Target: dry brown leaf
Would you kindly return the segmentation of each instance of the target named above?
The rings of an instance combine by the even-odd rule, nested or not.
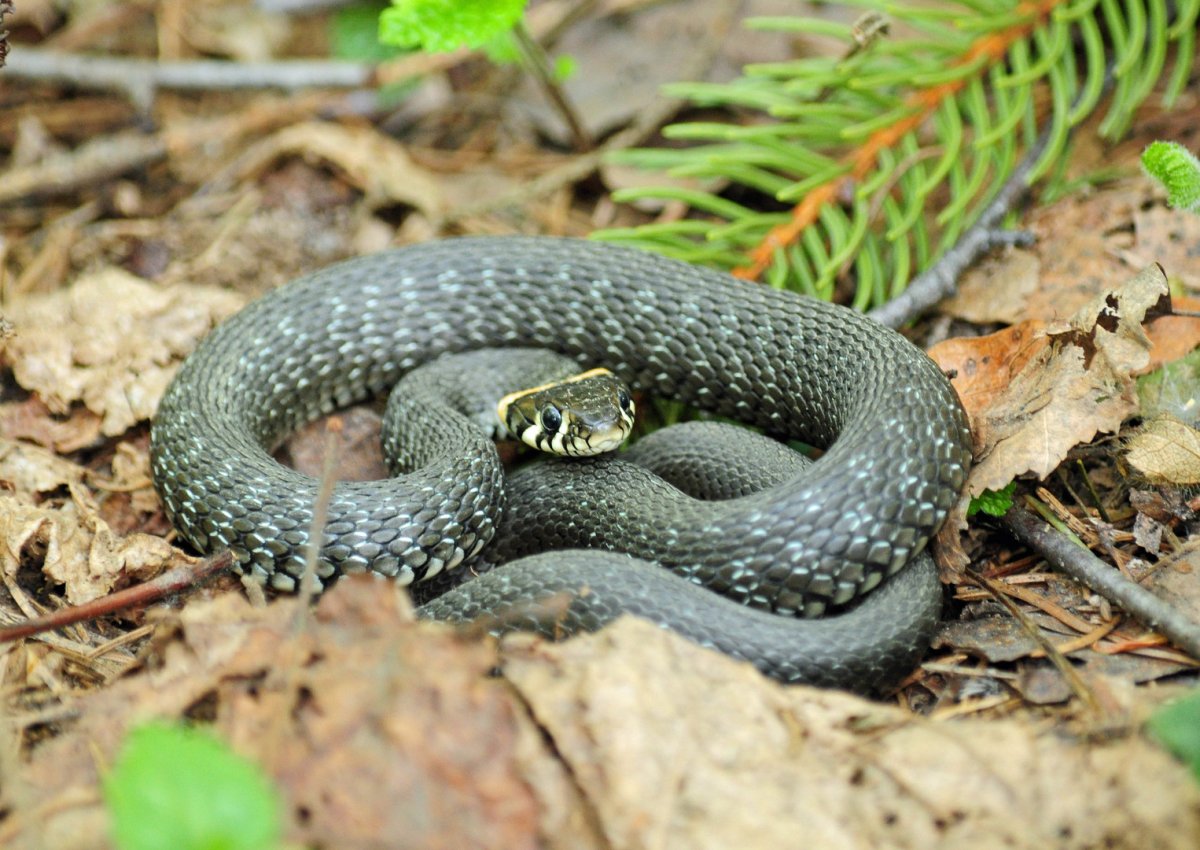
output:
[[[488,674],[497,663],[494,641],[463,638],[447,627],[413,623],[402,590],[370,579],[342,582],[322,599],[314,616],[299,609],[293,598],[255,609],[236,593],[187,605],[144,671],[84,697],[75,729],[33,750],[22,777],[47,815],[25,821],[44,846],[64,850],[107,847],[103,809],[96,791],[101,765],[110,763],[129,723],[151,717],[180,717],[200,706],[235,749],[256,759],[275,780],[284,796],[289,838],[299,846],[355,848],[471,848],[505,850],[599,850],[599,841],[589,838],[590,815],[571,779],[506,683]]]
[[[1140,176],[1108,185],[1103,192],[1073,195],[1031,212],[1027,226],[1038,237],[1032,248],[1008,250],[984,261],[965,275],[957,295],[942,304],[945,313],[977,323],[999,322],[1013,324],[1027,320],[1049,320],[1068,317],[1090,300],[1111,288],[1111,281],[1126,278],[1135,271],[1157,261],[1170,276],[1198,288],[1195,258],[1200,246],[1200,217],[1182,215],[1165,207],[1157,188]]]
[[[1130,464],[1150,482],[1155,484],[1188,485],[1200,483],[1200,431],[1172,417],[1163,416],[1148,423],[1129,439],[1127,447],[1127,458]]]
[[[0,432],[9,438],[27,440],[65,454],[80,450],[100,440],[101,436],[101,420],[97,415],[83,408],[73,408],[66,417],[54,415],[40,398],[32,396],[19,402],[0,403]]]
[[[945,340],[930,349],[929,354],[945,370],[952,374],[954,387],[969,415],[976,416],[987,410],[1010,389],[1013,381],[1026,367],[1032,359],[1044,351],[1048,343],[1045,334],[1046,322],[1030,320],[992,334],[978,337],[960,337]]]
[[[158,288],[115,267],[81,277],[70,288],[45,295],[33,295],[17,300],[7,313],[17,332],[7,345],[7,356],[18,384],[37,394],[53,413],[68,413],[73,403],[80,402],[102,419],[101,428],[104,435],[118,435],[140,421],[149,419],[179,362],[215,324],[241,307],[244,299],[225,290],[194,286]]]
[[[597,635],[550,647],[526,640],[509,644],[504,670],[552,741],[594,809],[611,847],[702,850],[797,847],[845,848],[1112,847],[1190,847],[1200,835],[1200,810],[1195,803],[1158,799],[1164,786],[1200,801],[1200,789],[1163,781],[1161,767],[1184,773],[1158,750],[1136,737],[1094,747],[1017,720],[933,722],[840,693],[777,686],[745,666],[700,649],[645,623],[628,619]]]
[[[1147,331],[1153,345],[1149,362],[1140,374],[1152,371],[1166,364],[1182,358],[1200,345],[1200,318],[1189,316],[1166,315],[1158,318],[1149,324]],[[1181,296],[1172,296],[1172,309],[1178,311],[1188,311],[1200,313],[1200,298]]]
[[[1002,323],[1015,324],[1030,316],[1028,309],[1028,299],[1040,284],[1041,263],[1035,252],[1019,248],[1013,248],[984,259],[964,274],[956,294],[939,305],[940,312],[977,324]]]
[[[290,126],[275,133],[255,145],[239,158],[236,169],[238,179],[244,179],[265,169],[280,157],[296,155],[315,158],[333,166],[364,194],[366,207],[373,208],[401,204],[413,207],[428,216],[436,215],[443,208],[438,182],[424,169],[412,161],[403,145],[369,127],[346,127],[323,122],[311,121]]]
[[[189,604],[143,670],[75,702],[79,716],[71,731],[33,747],[19,777],[36,795],[42,816],[22,819],[34,844],[65,850],[106,847],[97,777],[133,720],[204,712],[234,748],[261,763],[283,792],[289,841],[341,848],[473,848],[773,850],[784,847],[921,848],[1192,848],[1200,838],[1200,791],[1180,765],[1138,735],[1071,738],[1044,724],[1011,719],[935,722],[840,693],[779,686],[749,668],[641,621],[624,619],[598,634],[555,645],[523,634],[505,640],[498,658],[493,641],[468,638],[442,626],[410,622],[398,595],[369,580],[341,582],[322,599],[315,617],[302,618],[293,599],[255,610],[235,595]],[[487,675],[500,664],[503,680]]]
[[[0,482],[4,482],[4,490],[14,494],[29,497],[54,491],[62,487],[74,486],[82,482],[85,470],[81,467],[61,458],[48,450],[7,439],[0,439]]]
[[[42,448],[0,439],[0,480],[8,491],[0,495],[0,571],[12,578],[22,566],[40,568],[50,581],[63,585],[68,599],[74,605],[103,596],[115,588],[151,578],[168,568],[192,562],[160,537],[147,534],[118,535],[107,525],[82,482],[87,471]],[[63,489],[68,494],[65,499],[43,500],[38,496]]]
[[[1127,259],[1133,266],[1156,262],[1163,266],[1171,278],[1177,278],[1191,291],[1200,291],[1200,264],[1196,263],[1200,251],[1200,217],[1167,207],[1160,198],[1156,204],[1143,204],[1132,213],[1136,242]],[[1151,188],[1161,194],[1159,189]]]
[[[1159,267],[1150,267],[1119,289],[1095,297],[1068,322],[1049,324],[1033,335],[1026,326],[976,341],[964,340],[936,346],[929,353],[946,370],[959,373],[955,380],[968,411],[977,443],[977,462],[968,479],[968,496],[1000,488],[1019,475],[1031,472],[1040,478],[1052,472],[1073,446],[1090,441],[1099,431],[1115,432],[1123,420],[1138,409],[1133,377],[1149,363],[1150,344],[1140,324],[1148,311],[1158,307],[1167,294],[1166,280]],[[1011,350],[995,350],[996,343],[1015,342]]]
[[[1155,266],[1145,270],[1122,287],[1095,297],[1069,321],[1052,324],[1031,321],[987,337],[949,340],[932,348],[928,354],[950,374],[968,413],[975,442],[976,462],[970,473],[964,495],[937,535],[937,559],[951,577],[969,562],[958,535],[966,526],[966,510],[970,499],[986,490],[1000,490],[1016,477],[1031,472],[1041,478],[1053,471],[1074,446],[1090,441],[1098,432],[1114,432],[1139,405],[1133,376],[1147,369],[1152,346],[1140,324],[1149,311],[1163,309],[1168,287],[1161,269]]]

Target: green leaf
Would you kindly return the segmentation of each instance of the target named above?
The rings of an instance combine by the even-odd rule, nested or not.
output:
[[[155,722],[135,728],[129,733],[114,766],[104,782],[104,794],[112,820],[113,840],[119,850],[270,850],[278,846],[280,831],[279,801],[276,792],[258,766],[230,751],[226,745],[206,732],[189,727]]]
[[[1142,154],[1142,163],[1147,172],[1164,186],[1168,193],[1168,203],[1172,208],[1200,212],[1200,161],[1183,146],[1173,142],[1156,141],[1150,144]]]
[[[1178,758],[1188,764],[1196,778],[1200,781],[1200,690],[1195,690],[1188,695],[1162,706],[1146,722],[1147,731],[1165,748]]]
[[[383,62],[410,51],[406,48],[382,44],[379,40],[379,3],[361,3],[341,8],[335,13],[330,26],[331,47],[334,56],[340,59],[365,62]]]
[[[967,516],[973,516],[977,513],[982,512],[991,516],[999,517],[1004,516],[1012,506],[1016,485],[1014,480],[999,491],[986,490],[978,496],[972,499],[968,507]]]
[[[554,63],[553,74],[556,81],[560,83],[565,82],[573,76],[577,70],[577,61],[572,55],[564,54],[555,58]]]
[[[393,5],[382,12],[379,19],[379,37],[384,43],[412,47],[420,47],[429,52],[449,52],[461,47],[480,48],[504,31],[512,28],[523,13],[527,0],[392,0]]]

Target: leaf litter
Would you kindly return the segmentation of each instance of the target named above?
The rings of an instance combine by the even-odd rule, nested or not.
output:
[[[189,717],[212,722],[219,734],[274,775],[294,816],[291,841],[348,848],[375,847],[383,834],[392,848],[531,847],[726,848],[731,846],[976,847],[982,833],[1010,846],[1187,848],[1200,825],[1200,789],[1185,780],[1187,769],[1139,739],[1119,736],[1098,744],[1016,719],[937,722],[849,695],[770,683],[752,669],[631,618],[599,633],[556,645],[522,635],[497,643],[438,624],[413,623],[403,595],[367,579],[340,583],[308,616],[290,599],[255,609],[235,594],[195,601],[166,623],[141,672],[81,699],[74,734],[48,741],[33,752],[26,775],[52,813],[43,826],[48,847],[93,848],[104,817],[98,799],[88,795],[132,722],[150,717]]]
[[[947,623],[937,649],[896,696],[903,708],[768,682],[752,670],[632,620],[558,646],[518,635],[498,644],[476,632],[414,622],[396,589],[366,581],[343,583],[307,614],[285,599],[260,608],[218,581],[164,610],[141,611],[0,648],[16,760],[0,761],[15,803],[0,820],[0,846],[32,836],[55,848],[108,846],[96,786],[130,724],[151,716],[204,722],[267,768],[287,797],[292,841],[343,847],[757,847],[1196,846],[1200,805],[1184,770],[1135,733],[1152,695],[1127,687],[1187,668],[1188,660],[1075,583],[1048,571],[1001,537],[973,530],[965,541],[979,570],[1004,580],[1035,628],[1070,649],[1107,708],[1099,717],[1067,705],[1061,678],[1040,659],[1041,644],[971,582],[956,574],[956,620]],[[453,121],[410,112],[403,143],[359,125],[309,121],[324,99],[248,98],[226,116],[197,122],[189,100],[160,97],[160,131],[121,137],[131,156],[99,173],[59,143],[109,137],[130,124],[128,104],[97,95],[84,116],[37,109],[1,191],[14,198],[53,162],[57,198],[34,210],[43,218],[0,252],[16,286],[4,309],[19,333],[5,354],[21,390],[0,405],[4,580],[19,610],[4,603],[4,620],[35,616],[43,604],[93,597],[186,559],[162,540],[167,528],[146,478],[146,420],[178,361],[241,297],[338,258],[439,232],[437,217],[568,158],[507,125],[498,135],[462,110]],[[1196,558],[1170,541],[1200,508],[1186,493],[1141,482],[1129,496],[1111,444],[1082,445],[1136,413],[1131,376],[1196,347],[1196,321],[1170,315],[1147,324],[1150,353],[1136,328],[1156,284],[1139,297],[1119,289],[1116,306],[1083,306],[1155,261],[1173,282],[1192,284],[1195,232],[1162,209],[1138,181],[1109,185],[1029,215],[1040,241],[1031,252],[1006,252],[952,308],[957,315],[1014,327],[955,355],[971,413],[985,423],[986,480],[1052,476],[1085,461],[1108,518],[1079,498],[1055,509],[1081,523],[1083,540],[1183,608],[1197,612]],[[501,233],[531,226],[576,234],[621,211],[585,204],[567,188],[522,210],[463,218],[472,231]],[[198,34],[208,49],[244,56],[247,29]],[[101,204],[87,194],[97,180],[106,189]],[[152,631],[136,658],[128,647]]]

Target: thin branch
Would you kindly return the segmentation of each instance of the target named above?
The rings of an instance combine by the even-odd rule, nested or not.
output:
[[[999,230],[1001,222],[1028,190],[1028,176],[1046,148],[1050,138],[1050,130],[1046,127],[1029,149],[996,196],[976,221],[935,264],[914,278],[900,295],[866,314],[887,327],[896,328],[921,315],[940,301],[956,293],[959,279],[966,270],[991,249],[1000,245],[1031,241],[1031,237],[1024,233]]]
[[[1038,520],[1024,508],[1014,505],[1001,521],[1018,539],[1039,553],[1053,566],[1116,604],[1145,626],[1160,632],[1176,646],[1193,657],[1200,660],[1200,624],[1141,586],[1131,581],[1087,550],[1073,543],[1066,537]]]
[[[594,146],[591,138],[576,110],[555,78],[553,70],[543,47],[532,35],[522,22],[518,21],[511,32],[522,57],[524,63],[547,98],[568,126],[573,145],[577,151],[585,152]]]
[[[1047,658],[1060,673],[1074,694],[1094,709],[1099,706],[1098,700],[1082,677],[1075,669],[1060,650],[1046,636],[1040,628],[1011,599],[1003,584],[968,570],[967,576],[983,588],[1013,616],[1024,631],[1041,647]]]
[[[610,154],[640,144],[688,102],[685,98],[664,100],[647,108],[629,126],[613,135],[600,146],[540,175],[513,191],[448,211],[434,223],[437,228],[511,207],[518,207],[532,199],[550,194],[565,186],[579,181],[596,171]],[[727,34],[732,27],[739,4],[736,0],[724,0],[724,7],[706,34],[706,40],[692,52],[688,66],[680,70],[680,79],[699,79],[705,76]]]
[[[324,109],[344,94],[319,91],[304,95],[282,98],[261,104],[254,110],[246,110],[232,116],[191,122],[150,135],[129,131],[87,142],[68,152],[53,155],[31,165],[0,172],[0,205],[22,199],[68,193],[137,168],[146,167],[171,155],[178,156],[198,147],[214,145],[228,145],[245,135],[265,133],[274,128]]]
[[[72,624],[88,621],[137,605],[145,605],[194,586],[206,578],[231,567],[233,563],[232,553],[225,551],[206,558],[195,565],[172,569],[151,580],[108,595],[85,604],[63,608],[41,617],[0,629],[0,644]]]
[[[124,92],[141,110],[148,110],[157,91],[161,89],[188,90],[216,90],[276,88],[290,91],[307,88],[354,88],[373,85],[375,72],[371,64],[352,62],[299,60],[253,63],[211,60],[161,62],[145,59],[95,56],[25,47],[13,51],[5,71],[6,76]]]
[[[163,134],[148,136],[134,130],[92,140],[69,152],[55,153],[36,163],[0,174],[0,205],[23,199],[64,194],[117,176],[131,170],[148,166],[167,157],[168,145]]]

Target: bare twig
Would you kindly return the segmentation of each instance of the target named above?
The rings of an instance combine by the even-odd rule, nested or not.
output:
[[[354,88],[373,85],[375,69],[369,64],[352,62],[299,60],[253,63],[212,60],[161,62],[144,59],[93,56],[26,47],[14,52],[5,71],[5,76],[62,83],[123,92],[142,110],[148,110],[158,89],[193,90],[212,90],[277,88],[291,91],[307,88]]]
[[[334,416],[327,419],[322,471],[313,507],[308,539],[304,548],[304,567],[299,583],[298,596],[302,603],[298,608],[298,618],[306,617],[310,602],[319,589],[316,580],[316,567],[320,557],[330,504],[337,479],[336,473],[339,451],[339,439],[345,427],[341,416]]]
[[[1045,655],[1060,673],[1072,692],[1093,709],[1099,705],[1094,694],[1080,675],[1062,653],[1018,606],[1010,598],[1003,584],[968,570],[967,577],[983,588],[1013,616],[1021,627],[1042,649]]]
[[[577,112],[556,79],[544,49],[522,22],[518,21],[512,31],[515,42],[520,52],[524,63],[531,73],[546,97],[566,123],[572,138],[572,142],[576,150],[582,152],[589,150],[593,147],[593,142]]]
[[[542,174],[513,191],[448,211],[436,223],[439,227],[512,207],[518,207],[532,199],[548,195],[565,186],[580,181],[595,171],[609,154],[639,144],[688,102],[684,99],[668,99],[644,110],[629,127],[615,134],[599,147]],[[707,40],[693,52],[688,66],[680,70],[680,79],[701,79],[711,64],[734,21],[739,4],[736,0],[725,0],[723,9],[707,32]]]
[[[131,170],[147,166],[165,158],[168,152],[167,142],[162,135],[149,136],[135,131],[129,131],[95,139],[69,152],[54,154],[35,164],[22,168],[16,168],[0,175],[0,205],[24,198],[58,195],[117,176]]]
[[[327,107],[340,95],[319,91],[300,96],[281,98],[263,103],[253,110],[244,110],[229,117],[185,123],[152,135],[131,131],[95,140],[66,153],[54,155],[32,165],[0,173],[0,205],[19,199],[68,193],[139,167],[146,167],[171,155],[179,155],[199,147],[231,144],[244,135],[259,134]]]
[[[76,623],[84,622],[134,606],[147,604],[194,586],[206,578],[232,566],[234,557],[228,550],[204,559],[197,565],[172,569],[149,581],[108,595],[83,605],[71,606],[17,625],[0,629],[0,644]]]
[[[978,219],[936,263],[913,279],[902,293],[890,301],[870,311],[866,314],[885,326],[896,328],[917,317],[942,300],[955,294],[959,279],[965,271],[987,252],[997,246],[1032,241],[1028,234],[1007,232],[999,229],[1001,222],[1028,190],[1027,177],[1050,141],[1048,128],[1026,152],[1023,158],[999,192]]]
[[[1090,551],[1073,543],[1065,536],[1039,521],[1023,507],[1015,504],[1004,517],[1003,523],[1018,539],[1038,552],[1055,567],[1116,604],[1145,626],[1160,632],[1176,646],[1195,658],[1200,659],[1200,625],[1175,608],[1146,589],[1124,577],[1121,573],[1094,556]]]

